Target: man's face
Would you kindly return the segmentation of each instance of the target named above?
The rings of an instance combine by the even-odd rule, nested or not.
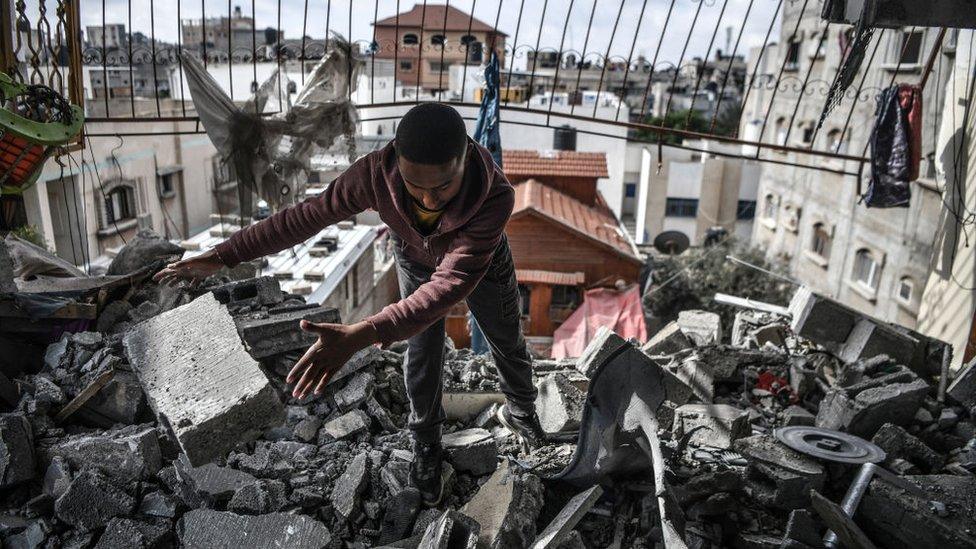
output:
[[[444,164],[422,164],[413,162],[401,156],[398,157],[398,166],[407,191],[411,197],[425,208],[431,210],[441,210],[459,193],[463,179],[466,154]]]

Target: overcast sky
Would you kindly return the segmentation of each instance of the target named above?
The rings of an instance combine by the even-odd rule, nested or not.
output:
[[[499,28],[509,34],[509,45],[514,38],[520,46],[533,47],[538,39],[542,48],[558,49],[565,29],[564,50],[584,50],[604,54],[613,35],[610,54],[626,58],[636,35],[635,57],[640,54],[653,58],[670,4],[674,1],[674,10],[666,29],[659,61],[677,62],[690,31],[692,37],[685,58],[704,56],[723,9],[725,10],[713,48],[726,49],[726,27],[732,27],[732,45],[745,21],[745,26],[740,53],[747,54],[750,47],[761,45],[780,0],[547,0],[457,0],[449,4],[471,14],[474,3],[474,15],[492,26],[497,18]],[[351,35],[354,40],[371,41],[373,14],[378,5],[378,18],[390,17],[398,11],[395,0],[308,0],[308,13],[304,18],[306,0],[231,0],[231,6],[239,5],[246,16],[250,14],[253,6],[258,29],[278,26],[280,5],[280,25],[287,38],[301,38],[304,23],[308,26],[305,34],[319,39],[325,34],[327,11],[329,15],[329,29],[344,35],[350,34],[349,17],[350,5],[353,12]],[[156,38],[175,42],[179,29],[177,7],[181,19],[200,19],[203,3],[208,17],[227,15],[227,1],[208,0],[81,0],[82,26],[99,25],[104,21],[125,24],[133,30],[150,35],[150,14],[154,15]],[[414,0],[399,0],[400,11],[408,11],[414,4]],[[613,27],[622,3],[624,7],[614,36]],[[587,25],[593,12],[593,25],[587,42]],[[691,25],[701,4],[696,26]],[[772,40],[776,39],[779,26],[777,21]],[[36,9],[38,0],[27,0]],[[644,18],[639,17],[645,2]],[[520,6],[524,6],[519,24]],[[751,3],[751,13],[745,17]]]

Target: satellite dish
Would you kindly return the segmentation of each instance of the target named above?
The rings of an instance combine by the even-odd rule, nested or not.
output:
[[[659,234],[654,240],[653,245],[655,249],[664,254],[671,255],[678,255],[687,250],[690,246],[690,240],[685,234],[679,231],[666,231]]]

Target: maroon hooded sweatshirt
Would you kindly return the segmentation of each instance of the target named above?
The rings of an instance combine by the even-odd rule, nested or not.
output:
[[[375,210],[381,219],[403,242],[403,253],[406,259],[435,269],[430,280],[409,296],[388,306],[365,320],[373,324],[383,346],[411,337],[446,315],[452,306],[464,299],[472,292],[486,272],[514,206],[514,190],[485,148],[469,140],[468,158],[461,190],[447,205],[434,232],[425,237],[416,229],[392,142],[360,159],[329,185],[323,193],[282,210],[270,217],[243,229],[216,247],[216,252],[224,263],[231,266],[282,250],[305,241],[326,227],[369,209]]]

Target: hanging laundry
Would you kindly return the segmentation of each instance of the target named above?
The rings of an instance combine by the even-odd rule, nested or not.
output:
[[[911,196],[910,183],[918,178],[921,154],[922,90],[916,85],[901,84],[886,89],[879,98],[876,113],[876,122],[870,138],[872,174],[868,190],[863,199],[867,207],[907,207]]]

